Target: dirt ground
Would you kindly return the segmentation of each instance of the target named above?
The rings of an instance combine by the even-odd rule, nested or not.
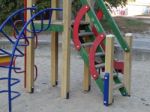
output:
[[[37,81],[35,83],[35,93],[33,94],[29,94],[24,91],[23,86],[23,75],[21,74],[15,75],[14,73],[14,77],[21,79],[21,84],[20,84],[13,88],[15,90],[20,91],[22,95],[20,97],[13,101],[13,112],[84,112],[121,112],[149,112],[150,110],[150,85],[149,87],[150,81],[150,74],[149,76],[150,71],[149,67],[150,63],[150,53],[147,53],[135,52],[133,56],[132,67],[132,93],[131,97],[122,97],[117,90],[114,93],[114,102],[111,106],[107,107],[103,107],[103,98],[101,93],[93,80],[92,81],[92,87],[90,92],[85,94],[82,90],[83,68],[83,62],[81,58],[80,58],[74,48],[71,49],[71,64],[70,69],[71,73],[70,74],[71,78],[70,93],[70,98],[69,100],[63,99],[60,97],[61,75],[61,64],[62,66],[61,60],[62,62],[61,53],[61,47],[59,50],[59,83],[58,87],[51,87],[49,83],[50,79],[50,65],[49,61],[50,57],[50,52],[49,45],[39,47],[36,52],[36,63],[38,67],[39,72]],[[0,98],[0,112],[7,112],[7,95],[2,95],[1,93]],[[0,82],[0,89],[3,89],[7,87],[7,83],[5,82]],[[6,75],[6,71],[2,70],[0,70],[1,72],[1,76],[2,76]],[[22,66],[22,59],[19,59],[17,63],[21,66]]]

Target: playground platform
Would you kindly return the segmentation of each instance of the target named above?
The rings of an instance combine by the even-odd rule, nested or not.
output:
[[[132,93],[131,97],[127,97],[123,98],[119,93],[115,93],[115,98],[114,96],[115,103],[108,107],[103,106],[103,102],[102,101],[103,97],[100,94],[99,90],[96,86],[93,80],[92,81],[91,92],[87,93],[82,92],[83,66],[83,61],[78,55],[76,51],[72,46],[71,51],[71,85],[70,98],[69,100],[63,99],[60,96],[60,78],[58,84],[58,85],[59,86],[54,88],[50,86],[49,81],[49,73],[46,71],[50,69],[50,63],[48,62],[50,57],[50,50],[48,42],[47,43],[41,40],[42,43],[40,45],[36,51],[36,62],[34,62],[38,65],[39,69],[39,72],[37,81],[35,83],[35,93],[33,94],[29,94],[25,92],[24,93],[23,85],[23,81],[18,87],[17,85],[15,89],[21,92],[23,96],[17,99],[13,103],[13,108],[14,112],[84,112],[139,112],[149,112],[150,108],[150,94],[149,96],[150,90],[149,82],[150,77],[149,72],[150,74],[150,53],[146,52],[141,54],[140,52],[137,52],[133,54],[132,79],[132,88],[131,86]],[[0,98],[3,103],[1,103],[0,108],[0,112],[7,112],[7,101],[6,96],[0,94]],[[19,79],[23,80],[23,74],[18,74],[13,76],[18,77],[19,77]],[[60,56],[62,51],[60,46],[59,51],[59,63],[62,61]],[[0,83],[0,89],[2,84],[3,83],[3,87],[7,86],[7,82],[1,82]],[[21,65],[22,67],[22,62],[23,62],[22,58],[20,58],[17,63]],[[61,77],[61,70],[60,63],[59,66],[59,74]],[[5,70],[3,74],[2,72],[1,75],[5,75]],[[48,37],[44,37],[42,38],[47,38],[48,40]]]

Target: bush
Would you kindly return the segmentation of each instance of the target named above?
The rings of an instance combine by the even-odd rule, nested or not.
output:
[[[8,15],[18,9],[22,7],[23,5],[23,0],[0,0],[0,23],[5,20]]]
[[[23,1],[25,0],[0,0],[0,23],[6,19],[8,15],[11,15],[9,14],[20,8],[23,8]],[[50,1],[52,0],[36,0],[36,5],[40,8],[38,9],[43,9],[50,6]],[[120,5],[125,5],[127,0],[104,0],[106,1],[112,6],[118,7],[116,6]],[[80,0],[74,0],[72,4],[73,4],[72,11],[74,15],[76,13],[76,9],[77,11],[81,6]]]

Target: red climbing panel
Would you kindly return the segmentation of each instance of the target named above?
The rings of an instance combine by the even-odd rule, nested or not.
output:
[[[96,70],[95,65],[95,54],[97,49],[100,44],[101,46],[101,44],[105,38],[105,34],[102,34],[98,35],[93,44],[93,45],[90,50],[89,59],[90,72],[92,76],[95,80],[98,78],[99,74]]]
[[[80,43],[78,32],[79,34],[79,29],[80,23],[82,19],[88,11],[90,8],[90,7],[86,5],[82,7],[78,13],[75,19],[73,30],[73,39],[75,46],[76,49],[79,50],[80,50],[81,46],[81,41]]]

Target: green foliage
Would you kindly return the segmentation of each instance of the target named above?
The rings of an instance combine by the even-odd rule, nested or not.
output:
[[[13,12],[16,10],[17,10],[24,7],[24,0],[0,0],[0,24]],[[50,7],[50,0],[36,0],[36,5],[39,9],[40,10],[45,8]]]
[[[104,1],[108,2],[111,6],[116,7],[120,5],[122,6],[126,5],[126,4],[128,0],[106,0]]]
[[[104,0],[107,6],[116,7],[119,6],[125,6],[128,0]],[[73,0],[72,5],[73,5],[72,10],[73,15],[75,15],[77,10],[79,10],[81,6],[80,0]],[[95,9],[97,9],[97,6],[95,2],[95,7],[94,5]],[[111,7],[107,7],[109,8]],[[91,1],[92,1],[93,0],[91,0]]]
[[[9,15],[16,10],[20,8],[23,8],[23,1],[25,0],[0,0],[0,23],[5,20],[8,16]],[[46,8],[50,6],[50,1],[52,0],[36,0],[36,6],[38,6],[39,10]],[[125,5],[127,0],[104,0],[107,2],[112,6],[118,7],[116,6],[120,5]],[[72,5],[73,5],[72,10],[72,14],[75,15],[76,11],[79,10],[79,9],[81,6],[80,0],[73,0]]]
[[[0,23],[5,20],[8,15],[13,12],[17,9],[21,8],[23,5],[23,0],[0,0]]]
[[[36,6],[37,6],[39,10],[44,9],[50,7],[51,3],[50,4],[50,0],[36,0]]]

